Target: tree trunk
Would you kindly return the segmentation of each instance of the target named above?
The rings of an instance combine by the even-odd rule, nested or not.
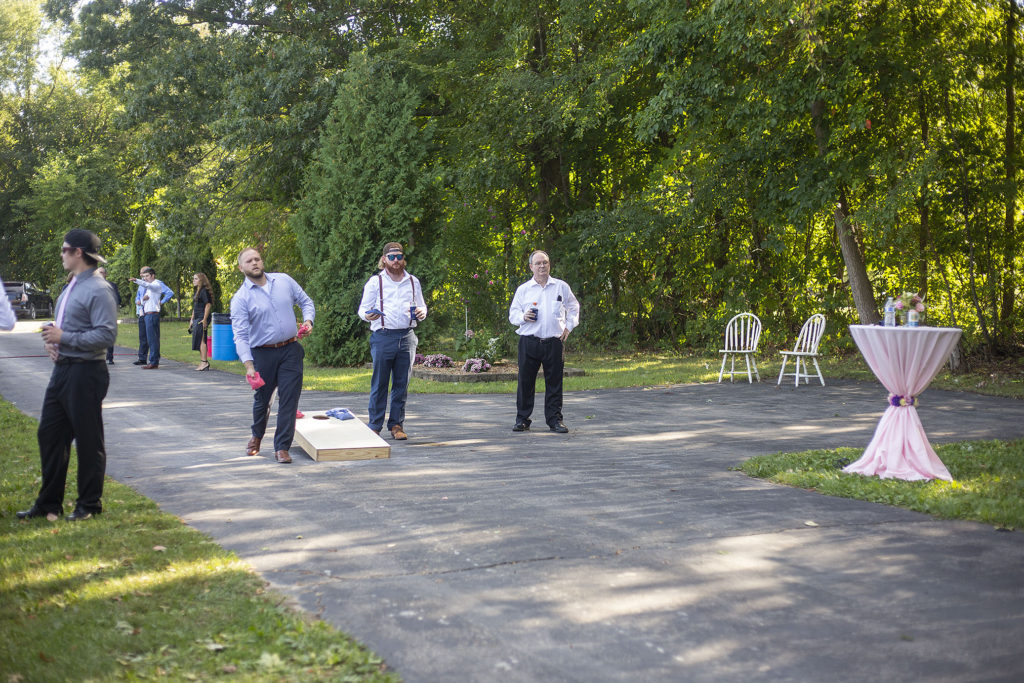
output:
[[[930,200],[926,181],[919,189],[917,205],[919,214],[919,220],[918,241],[919,245],[918,258],[918,292],[923,300],[927,300],[928,290],[928,249],[930,241]],[[924,147],[928,148],[929,138],[929,122],[924,88],[922,84],[918,90],[918,109],[921,139]]]
[[[854,237],[845,188],[840,187],[840,202],[834,212],[834,219],[838,241],[849,278],[852,294],[861,324],[870,325],[877,323],[880,317],[861,251]]]
[[[839,204],[834,211],[834,219],[841,255],[848,274],[852,294],[860,323],[868,325],[878,322],[880,317],[860,247],[855,238],[845,188],[841,185],[838,189],[839,195]],[[812,103],[811,111],[814,127],[814,132],[819,156],[825,155],[828,133],[827,124],[824,119],[825,103],[819,99]]]
[[[1017,175],[1015,129],[1015,76],[1016,66],[1015,39],[1017,31],[1016,0],[1008,0],[1005,39],[1005,93],[1006,111],[1004,161],[1006,185],[1005,210],[1003,242],[1004,246],[1003,261],[1002,299],[1000,309],[1000,337],[1004,341],[1011,337],[1014,326],[1014,314],[1016,273],[1014,265],[1017,246],[1015,231],[1015,213],[1017,201]]]

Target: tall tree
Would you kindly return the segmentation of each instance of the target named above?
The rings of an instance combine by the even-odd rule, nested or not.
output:
[[[318,307],[318,333],[311,338],[308,347],[314,361],[327,364],[353,364],[366,358],[365,326],[355,314],[362,294],[362,284],[375,270],[382,246],[390,240],[405,243],[412,259],[426,253],[417,246],[434,238],[424,224],[434,189],[430,170],[426,166],[433,127],[416,115],[424,97],[401,63],[358,55],[344,75],[294,220],[304,262],[308,269],[308,290]]]

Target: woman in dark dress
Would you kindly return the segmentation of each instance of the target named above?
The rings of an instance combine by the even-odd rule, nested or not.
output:
[[[204,371],[210,369],[210,364],[208,360],[208,347],[207,342],[210,316],[213,301],[212,290],[209,280],[204,273],[195,273],[193,277],[193,284],[195,288],[193,299],[193,311],[189,327],[192,334],[192,350],[200,352],[201,362],[195,370]]]

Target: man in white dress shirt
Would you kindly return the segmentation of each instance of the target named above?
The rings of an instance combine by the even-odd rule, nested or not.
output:
[[[379,272],[370,277],[365,286],[357,314],[372,325],[370,343],[373,366],[369,404],[369,427],[377,433],[383,428],[387,403],[389,381],[391,385],[391,406],[387,426],[395,440],[407,440],[403,425],[411,365],[418,341],[413,329],[427,316],[427,310],[419,279],[406,271],[406,263],[402,244],[391,242],[385,245],[382,256],[378,263]]]
[[[236,351],[245,366],[247,378],[254,379],[258,373],[264,384],[255,389],[251,435],[246,450],[246,455],[257,456],[269,419],[270,404],[275,387],[278,392],[278,414],[274,438],[275,460],[280,463],[292,463],[289,452],[294,436],[294,429],[304,370],[304,350],[298,339],[312,331],[315,309],[313,302],[295,280],[286,274],[265,272],[262,257],[255,248],[246,248],[238,255],[238,268],[246,277],[230,301],[231,321]],[[301,331],[297,326],[294,306],[301,308],[304,321]]]
[[[579,324],[580,305],[566,282],[550,276],[551,265],[549,255],[542,251],[534,251],[530,256],[529,265],[535,277],[518,287],[509,309],[509,322],[519,328],[518,358],[517,417],[512,431],[521,432],[529,430],[534,403],[536,379],[539,367],[543,366],[545,382],[545,399],[544,410],[545,420],[551,431],[558,433],[568,433],[568,428],[563,424],[562,407],[562,390],[564,363],[564,343],[571,330]]]
[[[139,287],[136,298],[137,308],[141,306],[142,315],[140,321],[145,330],[145,341],[148,346],[148,361],[141,366],[142,369],[158,369],[160,358],[160,315],[162,304],[172,296],[173,292],[161,281],[157,279],[153,268],[146,266],[140,269],[140,278],[128,278]],[[142,347],[140,334],[140,355]]]

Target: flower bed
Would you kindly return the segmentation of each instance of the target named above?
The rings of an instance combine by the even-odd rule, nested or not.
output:
[[[415,365],[412,370],[412,377],[433,381],[446,382],[479,382],[516,381],[518,377],[518,366],[514,363],[499,360],[495,362],[488,371],[476,372],[464,371],[461,366],[437,368],[420,365]],[[585,374],[583,370],[572,368],[566,368],[563,376],[581,376]]]

